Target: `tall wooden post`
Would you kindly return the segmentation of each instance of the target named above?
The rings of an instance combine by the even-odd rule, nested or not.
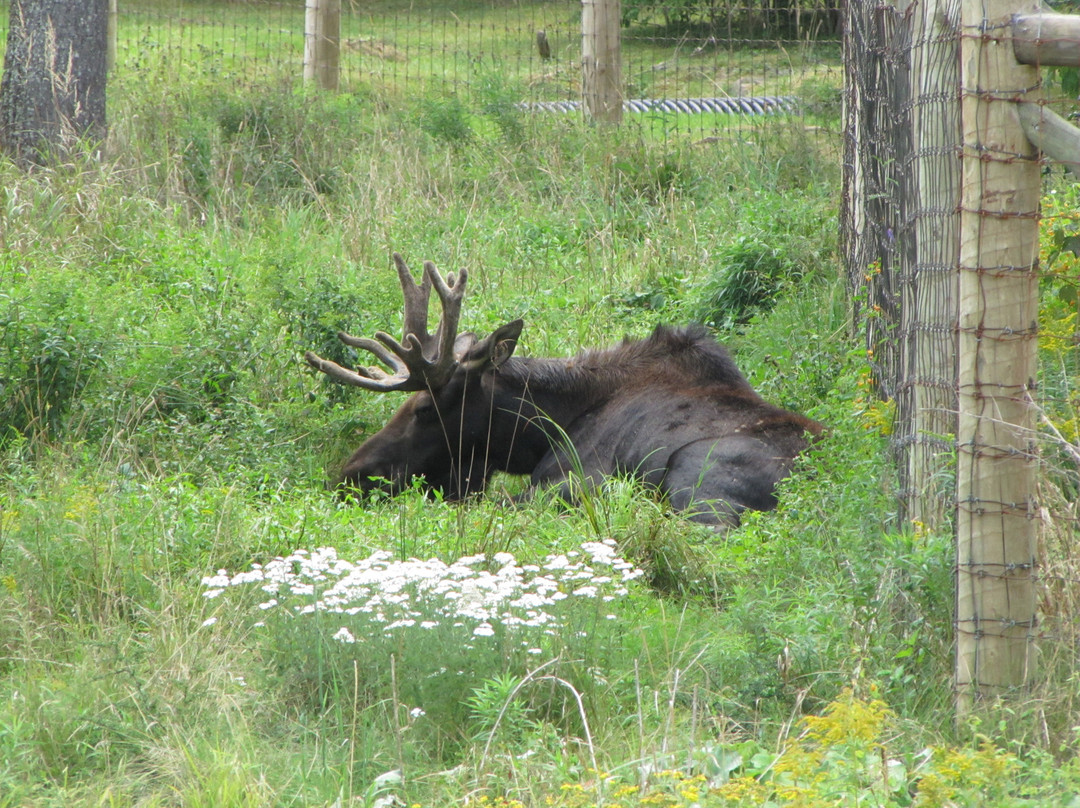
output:
[[[582,11],[582,80],[583,106],[589,116],[595,120],[617,124],[621,122],[623,100],[620,33],[621,19],[621,0],[583,0]]]
[[[305,82],[316,81],[320,88],[333,91],[337,89],[339,76],[340,24],[341,0],[306,0],[304,61],[303,76]]]
[[[956,432],[956,342],[958,237],[961,166],[956,154],[961,138],[960,111],[956,98],[960,84],[959,49],[960,0],[922,0],[913,5],[911,116],[912,161],[915,185],[903,188],[904,220],[914,223],[914,257],[901,284],[900,362],[906,377],[897,392],[898,417],[905,419],[901,430],[907,439],[905,465],[901,471],[907,518],[934,529],[942,525],[953,506],[953,489],[938,482],[944,453],[951,452]]]
[[[1036,375],[1038,214],[1040,193],[1040,165],[1019,121],[1017,101],[1032,100],[1038,83],[1037,69],[1019,64],[1013,55],[1011,19],[1020,10],[1014,0],[964,0],[961,16],[962,165],[958,345],[958,418],[956,665],[957,711],[962,715],[980,702],[1007,695],[1025,684],[1033,656],[1032,642],[1035,626],[1034,558],[1037,510],[1034,502],[1036,459],[1030,392]]]

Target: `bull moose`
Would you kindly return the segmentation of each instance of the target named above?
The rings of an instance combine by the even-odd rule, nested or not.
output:
[[[414,392],[381,430],[361,445],[345,464],[334,486],[341,492],[397,494],[417,480],[426,490],[437,490],[449,501],[482,492],[495,471],[531,476],[532,488],[555,486],[571,501],[577,485],[593,486],[608,475],[632,475],[667,498],[671,506],[696,521],[714,525],[736,524],[743,509],[768,510],[776,505],[775,483],[788,474],[795,458],[822,429],[820,423],[768,404],[753,390],[726,351],[702,327],[657,327],[649,337],[567,358],[520,358],[513,355],[524,321],[515,319],[482,338],[457,331],[468,274],[465,269],[444,279],[431,261],[425,262],[421,283],[416,283],[403,258],[393,254],[406,302],[402,341],[380,331],[371,339],[337,334],[345,344],[370,352],[392,372],[375,367],[352,370],[307,351],[306,362],[336,381],[377,392],[408,391]],[[433,286],[443,309],[435,335],[428,333],[428,303]]]

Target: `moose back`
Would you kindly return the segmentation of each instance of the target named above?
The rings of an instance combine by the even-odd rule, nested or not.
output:
[[[417,284],[401,255],[393,254],[406,302],[402,341],[380,331],[371,339],[337,334],[344,343],[373,353],[391,372],[376,367],[348,369],[307,351],[306,361],[335,380],[374,391],[413,391],[395,415],[346,461],[334,486],[342,492],[400,492],[415,481],[453,501],[484,490],[494,471],[531,476],[532,487],[558,486],[563,497],[572,501],[578,486],[594,486],[609,475],[632,475],[662,494],[672,505],[693,520],[714,525],[737,524],[741,510],[768,510],[776,505],[775,483],[788,474],[795,458],[823,428],[819,423],[769,404],[753,390],[725,350],[702,328],[657,328],[649,337],[568,358],[521,358],[512,356],[524,322],[515,319],[483,338],[457,331],[468,271],[443,278],[432,262],[425,262],[421,282]],[[434,286],[443,310],[435,335],[428,332],[428,302]]]

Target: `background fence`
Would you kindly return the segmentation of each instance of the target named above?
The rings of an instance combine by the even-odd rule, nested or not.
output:
[[[663,136],[677,131],[705,137],[755,125],[751,118],[778,113],[803,116],[810,126],[832,128],[840,115],[841,84],[838,0],[743,0],[739,5],[721,0],[623,0],[623,76],[626,100],[642,102],[629,106],[628,120],[644,123]],[[340,91],[391,101],[436,95],[476,107],[510,99],[550,114],[574,114],[581,97],[582,8],[578,0],[431,3],[343,1],[341,12]],[[183,74],[185,81],[226,78],[245,83],[301,80],[304,56],[305,0],[246,0],[242,2],[159,0],[119,0],[115,81],[166,81]],[[0,25],[7,25],[7,3],[0,3]]]

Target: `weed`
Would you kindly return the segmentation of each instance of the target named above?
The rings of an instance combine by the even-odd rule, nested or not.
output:
[[[416,117],[419,128],[433,138],[452,144],[463,144],[473,139],[475,133],[469,120],[470,114],[464,103],[455,95],[433,94],[424,98],[419,102]]]
[[[771,306],[784,284],[797,284],[801,276],[801,268],[782,249],[756,240],[742,238],[720,250],[715,258],[718,268],[716,275],[705,284],[695,319],[716,328],[725,329],[744,324],[754,315]]]

